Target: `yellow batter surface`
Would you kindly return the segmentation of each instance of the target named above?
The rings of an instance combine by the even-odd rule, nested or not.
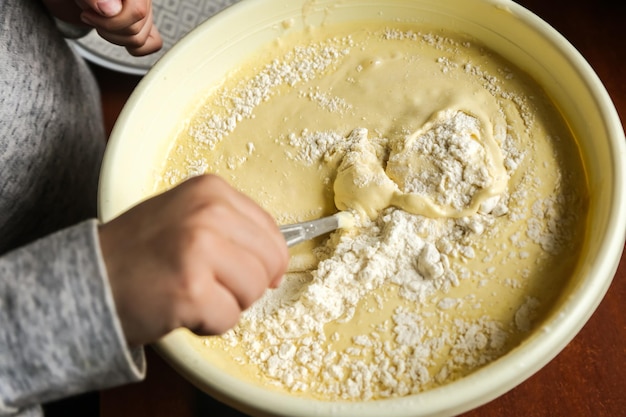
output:
[[[224,336],[204,338],[189,335],[189,341],[211,362],[252,383],[293,394],[328,400],[368,400],[408,395],[450,382],[495,360],[520,343],[548,313],[574,269],[584,236],[587,213],[586,179],[575,140],[546,94],[525,74],[472,39],[458,34],[400,24],[389,26],[367,22],[352,26],[311,28],[305,33],[285,37],[232,73],[227,81],[211,90],[172,148],[156,187],[162,191],[191,176],[209,172],[218,173],[273,214],[279,224],[293,223],[347,210],[356,216],[356,226],[293,248],[290,271],[280,288],[269,292],[243,316],[239,325]]]

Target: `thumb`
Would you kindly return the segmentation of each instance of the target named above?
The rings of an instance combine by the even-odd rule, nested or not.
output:
[[[84,10],[92,10],[98,14],[104,17],[113,17],[120,13],[122,9],[122,0],[80,0],[81,6]]]

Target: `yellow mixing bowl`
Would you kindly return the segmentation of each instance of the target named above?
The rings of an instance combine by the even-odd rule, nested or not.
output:
[[[157,344],[158,351],[183,375],[199,387],[224,402],[254,416],[310,416],[379,417],[454,415],[483,404],[515,387],[542,367],[562,350],[584,325],[602,299],[616,271],[624,243],[626,227],[626,150],[624,133],[616,111],[604,87],[590,66],[568,41],[538,17],[512,1],[498,0],[246,0],[225,10],[198,27],[178,43],[149,71],[128,100],[112,132],[102,168],[99,208],[101,221],[109,220],[152,193],[156,174],[171,144],[207,89],[217,84],[253,52],[284,34],[315,25],[365,20],[386,21],[414,21],[466,33],[476,38],[532,76],[553,99],[578,139],[590,190],[590,212],[587,238],[573,277],[549,316],[522,344],[499,359],[464,378],[435,389],[402,398],[365,402],[323,402],[277,393],[239,380],[209,363],[190,345],[184,334],[173,332]]]

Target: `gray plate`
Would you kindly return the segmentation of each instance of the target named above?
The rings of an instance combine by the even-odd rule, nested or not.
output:
[[[163,39],[163,47],[159,52],[143,57],[132,57],[124,48],[110,43],[99,37],[97,33],[93,31],[83,38],[69,41],[84,58],[94,63],[113,70],[130,74],[141,75],[145,74],[156,61],[180,39],[190,31],[208,18],[240,0],[152,0],[155,23]]]

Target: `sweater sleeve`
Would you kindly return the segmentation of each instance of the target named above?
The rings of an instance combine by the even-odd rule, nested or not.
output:
[[[96,220],[88,220],[6,254],[0,258],[0,415],[10,415],[19,411],[19,415],[27,415],[37,404],[83,392],[104,388],[142,379],[145,372],[144,349],[128,349],[116,312],[100,251]]]

